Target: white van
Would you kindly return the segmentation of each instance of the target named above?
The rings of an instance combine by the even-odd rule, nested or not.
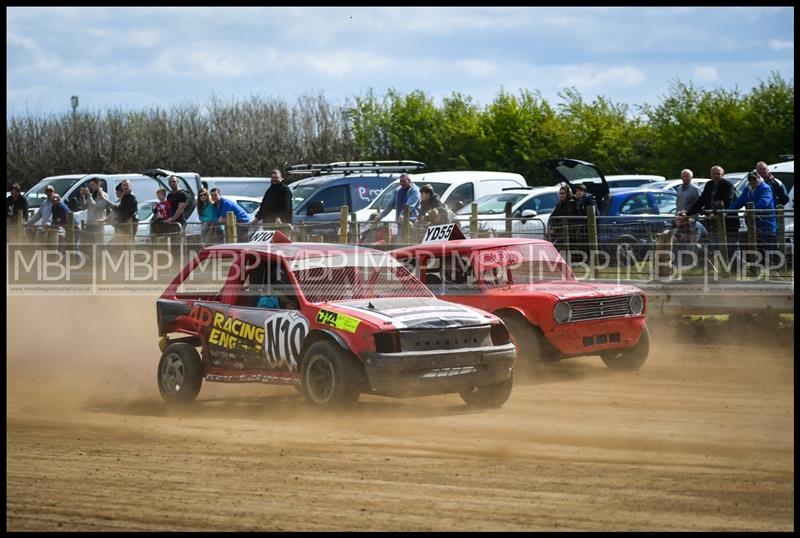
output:
[[[264,194],[271,184],[271,177],[218,177],[214,176],[208,177],[204,176],[201,180],[208,185],[209,192],[212,188],[219,188],[223,196],[238,196],[263,198]]]
[[[636,187],[651,188],[647,185],[654,183],[658,183],[666,181],[666,176],[641,174],[624,174],[620,175],[606,175],[605,178],[609,189],[620,188],[631,188]]]
[[[488,171],[444,171],[424,173],[409,174],[411,181],[418,186],[430,184],[440,199],[451,211],[456,212],[460,209],[469,205],[474,201],[489,194],[498,193],[507,188],[522,187],[527,187],[527,183],[522,175],[515,173]],[[373,213],[379,213],[385,205],[390,203],[399,183],[399,178],[390,184],[365,208],[356,212],[358,222],[366,222]],[[382,221],[396,221],[395,211],[391,210]]]
[[[29,211],[31,215],[38,209],[46,198],[44,191],[48,185],[52,185],[61,198],[74,213],[78,210],[80,193],[81,188],[88,187],[90,181],[95,178],[99,179],[102,187],[113,203],[117,201],[114,189],[117,184],[126,179],[131,182],[131,191],[138,201],[156,198],[156,191],[162,187],[170,191],[166,178],[173,173],[162,170],[154,170],[141,174],[137,173],[117,174],[74,174],[45,177],[25,192],[24,196],[28,202]],[[175,173],[181,180],[179,188],[187,191],[195,198],[200,182],[199,175],[191,172]],[[80,221],[80,216],[76,214],[76,222]]]

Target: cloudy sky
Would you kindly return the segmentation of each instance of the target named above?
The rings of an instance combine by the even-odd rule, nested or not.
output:
[[[601,94],[616,102],[657,104],[675,79],[706,88],[750,89],[774,72],[793,82],[794,64],[794,7],[635,8],[445,7],[415,8],[307,7],[287,8],[143,8],[7,7],[7,115],[68,113],[72,94],[80,97],[80,110],[137,109],[186,103],[207,104],[213,96],[225,100],[262,96],[293,102],[298,96],[322,94],[335,103],[373,90],[381,97],[389,87],[404,93],[419,89],[436,98],[455,92],[471,96],[481,104],[489,104],[501,88],[516,94],[522,88],[536,91],[555,104],[561,89],[575,86],[588,101]]]

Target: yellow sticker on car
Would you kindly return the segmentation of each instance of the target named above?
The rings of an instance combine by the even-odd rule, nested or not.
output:
[[[347,332],[354,333],[362,320],[343,314],[320,309],[316,317],[317,322],[343,330]]]

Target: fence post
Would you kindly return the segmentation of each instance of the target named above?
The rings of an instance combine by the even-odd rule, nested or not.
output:
[[[719,273],[726,277],[728,276],[727,266],[728,262],[728,250],[726,228],[726,221],[724,211],[725,207],[723,201],[717,201],[715,204],[716,214],[717,232],[719,244],[719,251],[721,254],[723,261],[723,267],[721,271],[718,270]]]
[[[504,207],[505,219],[505,237],[511,237],[512,235],[512,202],[506,202]]]
[[[655,249],[654,264],[656,265],[654,273],[657,280],[661,278],[670,276],[671,270],[671,263],[662,264],[662,259],[666,258],[668,261],[671,258],[672,236],[669,232],[662,232],[655,235]]]
[[[745,205],[745,218],[747,229],[747,252],[753,254],[757,249],[757,240],[755,214],[754,212],[755,208],[753,202],[747,202]],[[755,268],[751,268],[752,271]]]
[[[58,230],[54,228],[46,229],[46,242],[48,246],[53,248],[57,250],[58,244]]]
[[[225,239],[226,243],[237,243],[236,234],[236,221],[234,213],[231,210],[226,213],[225,235]]]
[[[340,216],[339,239],[339,243],[343,244],[347,244],[348,240],[348,208],[345,204],[340,207]]]
[[[22,211],[17,211],[16,216],[17,235],[17,239],[20,244],[24,242],[25,238],[24,220],[24,216]]]
[[[305,224],[303,220],[300,220],[298,224],[298,228],[297,230],[298,236],[297,240],[301,242],[305,242],[307,241],[305,231]]]
[[[470,238],[477,238],[478,234],[478,208],[476,202],[472,202],[471,206],[470,227]]]
[[[776,208],[776,222],[777,226],[776,233],[777,250],[785,254],[785,247],[786,243],[785,232],[785,225],[784,206],[780,204]]]
[[[590,204],[586,209],[587,227],[589,254],[590,273],[593,279],[597,277],[596,257],[597,253],[598,245],[596,215],[596,207]]]
[[[410,207],[406,205],[403,209],[402,235],[403,244],[408,245],[410,242]]]
[[[75,246],[75,236],[74,219],[74,215],[71,211],[66,214],[65,241],[67,251],[68,250],[74,250]]]
[[[350,238],[353,244],[357,245],[359,242],[359,234],[357,218],[357,214],[355,212],[350,215]]]

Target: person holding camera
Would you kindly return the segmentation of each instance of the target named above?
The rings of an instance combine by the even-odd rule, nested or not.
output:
[[[104,223],[108,212],[113,206],[106,193],[104,192],[99,178],[94,178],[89,181],[88,186],[80,189],[80,208],[87,210],[86,219],[86,227],[82,234],[83,238],[82,242],[89,244],[93,244],[102,243]]]

